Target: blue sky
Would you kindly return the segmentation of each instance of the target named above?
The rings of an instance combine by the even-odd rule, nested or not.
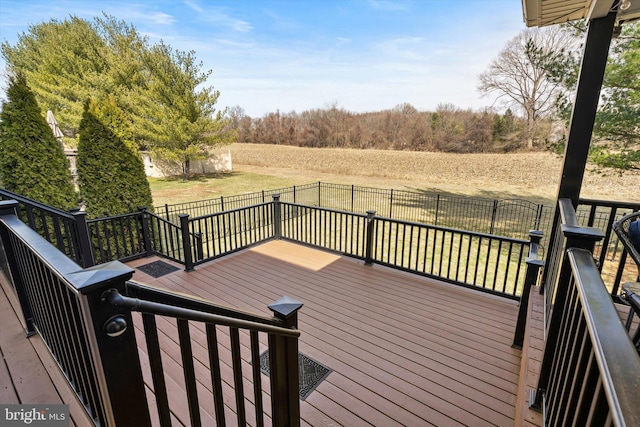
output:
[[[30,25],[53,19],[63,20],[71,15],[90,20],[104,12],[131,23],[152,42],[162,40],[179,50],[194,50],[204,69],[214,70],[208,83],[220,91],[219,108],[240,105],[250,116],[259,117],[269,112],[296,112],[333,105],[355,112],[377,111],[407,102],[422,110],[434,110],[440,103],[451,103],[458,107],[478,109],[493,104],[492,97],[482,97],[477,89],[478,76],[498,54],[506,42],[524,29],[520,0],[343,0],[242,0],[230,1],[180,0],[130,1],[0,0],[0,39],[13,44]],[[0,68],[5,69],[4,61],[0,60]]]

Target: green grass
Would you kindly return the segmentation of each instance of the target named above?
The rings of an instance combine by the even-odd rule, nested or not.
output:
[[[179,177],[157,178],[148,178],[152,193],[154,205],[158,206],[166,204],[173,204],[235,195],[302,184],[294,179],[260,174],[239,172],[224,174],[214,174],[198,176],[186,181]]]

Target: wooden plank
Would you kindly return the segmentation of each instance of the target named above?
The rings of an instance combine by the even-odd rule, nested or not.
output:
[[[13,382],[10,374],[1,348],[0,349],[0,402],[8,404],[16,404],[20,403],[19,398],[13,384]]]
[[[55,404],[63,403],[69,405],[69,413],[72,425],[79,426],[94,426],[82,404],[78,400],[43,341],[38,335],[26,338],[19,316],[20,310],[16,307],[18,303],[12,289],[6,281],[6,277],[2,275],[0,279],[0,312],[2,316],[2,328],[0,328],[0,351],[3,357],[0,369],[4,366],[7,370],[8,383],[2,377],[3,391],[5,385],[13,389],[18,401],[11,400],[10,396],[0,395],[0,402],[13,403]]]
[[[14,387],[21,403],[45,403],[58,404],[62,402],[51,380],[30,341],[25,337],[22,327],[2,288],[0,298],[0,313],[2,313],[2,328],[0,328],[0,347]]]
[[[334,370],[301,405],[303,424],[390,425],[394,422],[407,425],[513,425],[521,351],[510,348],[518,306],[512,301],[379,266],[367,267],[362,262],[282,241],[275,241],[199,266],[191,274],[180,271],[153,280],[153,285],[188,294],[247,311],[267,314],[266,305],[285,294],[306,303],[300,314],[301,351]],[[166,320],[158,323],[167,346],[168,374],[176,384],[180,383],[179,357],[169,344],[178,340],[175,331]],[[195,326],[192,331],[198,378],[208,378],[206,356],[200,329]],[[228,336],[222,331],[219,335],[225,389],[232,382],[229,356],[224,355],[228,346]],[[250,390],[251,373],[249,363],[243,363],[243,380]],[[243,360],[248,361],[248,338],[241,334]],[[210,385],[202,381],[203,393],[210,393]],[[261,346],[266,346],[266,339],[260,338]],[[225,405],[230,392],[225,390]],[[144,277],[137,272],[133,279]]]

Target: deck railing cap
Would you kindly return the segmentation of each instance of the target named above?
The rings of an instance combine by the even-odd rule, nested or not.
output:
[[[275,316],[285,319],[298,311],[304,304],[287,296],[284,296],[268,306],[269,309],[277,315]]]
[[[123,283],[132,277],[134,270],[118,261],[113,261],[103,264],[101,264],[71,273],[66,276],[70,283],[83,294],[90,292],[93,288],[109,282],[113,282],[117,281]]]

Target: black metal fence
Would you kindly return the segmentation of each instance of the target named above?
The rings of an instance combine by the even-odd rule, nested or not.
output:
[[[270,201],[273,195],[278,194],[284,202],[364,214],[367,210],[374,210],[382,217],[454,228],[489,234],[520,238],[526,238],[530,229],[543,230],[549,226],[550,218],[553,212],[552,208],[525,200],[494,200],[436,194],[417,191],[396,190],[318,182],[304,185],[239,195],[178,204],[168,204],[154,208],[155,212],[176,223],[179,214],[187,214],[192,217],[206,215]]]
[[[191,425],[234,423],[243,426],[248,418],[255,425],[293,426],[300,425],[297,311],[302,304],[284,298],[269,306],[277,317],[271,318],[254,315],[130,282],[133,270],[116,261],[84,269],[54,247],[16,217],[17,202],[0,202],[0,238],[7,261],[6,266],[21,307],[28,333],[39,333],[96,426],[151,425],[151,418],[158,419],[161,426],[172,426],[171,413],[176,408],[170,404],[164,363],[180,363],[184,373],[185,394],[172,393],[171,400],[186,399]],[[270,388],[262,384],[259,357],[261,348],[269,350]],[[215,419],[201,419],[199,400],[214,398]],[[164,326],[161,334],[176,334],[177,342],[159,339],[159,330],[156,325],[161,322]],[[143,363],[148,363],[153,386],[144,385]],[[173,350],[166,347],[177,343],[180,362],[166,356]],[[136,341],[136,330],[144,330],[146,347]],[[247,360],[252,364],[249,374],[242,372]],[[203,361],[199,350],[204,342],[207,349]],[[149,405],[147,387],[153,394],[154,405]],[[263,404],[263,395],[270,396],[271,405]],[[202,390],[213,390],[213,396],[202,396]],[[142,312],[141,325],[139,316],[134,320],[132,311]],[[225,408],[232,408],[233,421],[225,413]],[[119,217],[108,226],[120,227]],[[173,329],[166,325],[168,318],[175,323]],[[122,227],[133,226],[126,217]],[[250,392],[245,392],[246,383],[253,385]],[[221,370],[221,362],[229,361]],[[251,408],[245,407],[245,402],[250,402]]]

